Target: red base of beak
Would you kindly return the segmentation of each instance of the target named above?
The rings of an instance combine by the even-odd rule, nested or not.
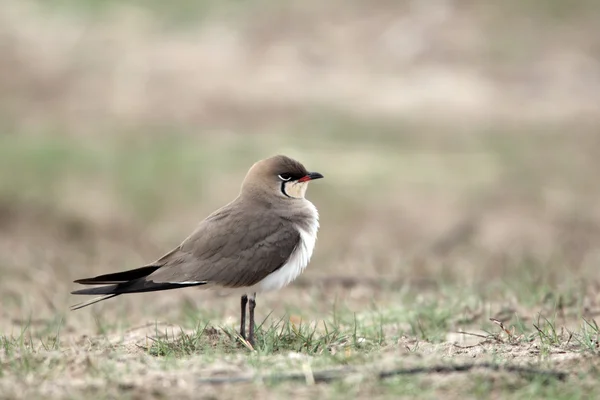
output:
[[[298,180],[300,182],[304,182],[323,178],[323,175],[317,172],[312,172],[303,177]]]

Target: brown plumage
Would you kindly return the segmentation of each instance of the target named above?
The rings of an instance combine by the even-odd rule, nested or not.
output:
[[[318,227],[318,215],[315,208],[304,196],[308,182],[323,177],[318,173],[308,172],[302,164],[285,156],[276,156],[258,162],[251,167],[243,182],[239,196],[233,201],[210,215],[177,247],[156,261],[140,268],[74,281],[86,285],[107,285],[74,291],[73,294],[105,296],[72,307],[77,309],[123,294],[166,290],[191,286],[200,286],[247,290],[242,298],[242,306],[250,294],[251,328],[249,332],[253,333],[253,317],[254,297],[256,292],[278,289],[288,284],[306,267],[312,253]],[[245,318],[245,307],[242,312],[242,322]],[[245,336],[244,329],[240,333]]]

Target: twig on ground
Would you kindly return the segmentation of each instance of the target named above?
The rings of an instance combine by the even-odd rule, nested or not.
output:
[[[504,341],[497,335],[493,335],[491,334],[485,335],[474,333],[462,331],[458,332],[460,334],[467,335],[481,338],[485,340],[475,345],[466,347],[465,348],[475,347],[485,343],[489,343],[492,339],[500,343],[504,343]]]
[[[518,374],[529,378],[540,377],[548,379],[553,379],[564,380],[568,377],[568,373],[560,371],[546,370],[542,370],[512,365],[502,365],[490,363],[472,363],[474,364],[452,365],[440,365],[425,367],[403,368],[393,369],[385,371],[379,371],[375,373],[375,377],[380,380],[393,377],[422,374],[440,374],[468,372],[474,369],[483,369],[495,371],[504,371]],[[253,376],[249,375],[241,376],[219,377],[200,378],[197,382],[200,384],[222,384],[245,383],[259,381],[273,383],[291,381],[306,382],[306,375],[303,371],[299,373],[281,374],[276,374],[265,376]],[[348,367],[344,368],[316,371],[312,373],[312,377],[311,381],[315,383],[326,383],[336,380],[340,380],[352,375],[356,375],[365,374],[360,370]]]
[[[508,335],[509,339],[513,337],[513,334],[504,326],[503,322],[499,320],[494,318],[490,318],[490,322],[491,321],[497,325]]]
[[[487,340],[487,339],[483,341],[473,345],[463,346],[453,343],[453,346],[460,349],[469,349],[481,346],[482,345],[490,343],[490,340]]]

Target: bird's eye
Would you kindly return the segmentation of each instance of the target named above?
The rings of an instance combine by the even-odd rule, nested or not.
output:
[[[278,175],[279,179],[281,179],[283,181],[287,181],[291,180],[291,175],[287,173],[283,173],[283,174]]]

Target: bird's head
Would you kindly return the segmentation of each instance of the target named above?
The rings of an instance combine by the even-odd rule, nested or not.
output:
[[[258,193],[276,196],[283,199],[303,199],[310,181],[323,178],[323,175],[317,172],[309,172],[301,163],[286,156],[278,155],[257,162],[251,167],[246,176],[242,185],[242,194],[249,193]]]

